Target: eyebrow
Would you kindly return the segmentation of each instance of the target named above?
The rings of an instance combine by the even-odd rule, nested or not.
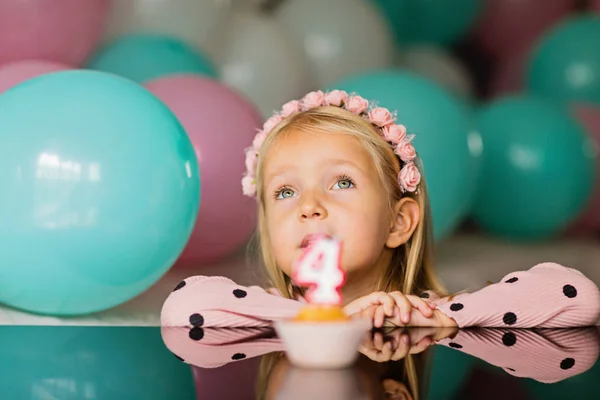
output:
[[[366,172],[355,163],[350,160],[342,159],[329,159],[320,166],[323,168],[333,166],[341,166],[346,165],[354,168],[363,173]],[[282,166],[276,170],[271,174],[271,178],[279,176],[283,171],[296,169],[295,166],[286,164]]]

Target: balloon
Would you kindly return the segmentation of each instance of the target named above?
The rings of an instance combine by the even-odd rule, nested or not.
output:
[[[579,17],[569,19],[555,28],[546,35],[534,51],[529,62],[527,76],[527,87],[532,93],[553,99],[600,103],[600,46],[598,40],[600,36],[600,16],[585,14]]]
[[[93,69],[116,74],[140,83],[163,76],[182,73],[192,73],[215,77],[217,73],[211,61],[201,53],[176,38],[161,35],[147,34],[139,34],[122,37],[100,49],[89,62],[87,67]]]
[[[142,87],[130,81],[108,74],[93,71],[76,70],[52,73],[32,79],[0,95],[0,207],[0,302],[23,310],[50,315],[76,315],[104,310],[127,301],[150,287],[169,269],[185,246],[196,218],[200,193],[198,168],[192,145],[177,119],[164,104]]]
[[[311,71],[311,76],[315,77],[317,87],[324,87],[337,80],[373,69],[384,68],[392,65],[394,49],[390,32],[385,21],[373,6],[363,0],[330,0],[326,2],[319,0],[288,0],[280,5],[275,12],[275,16],[287,30],[291,36],[304,50],[308,58]]]
[[[393,29],[396,40],[399,44],[426,44],[449,45],[455,43],[463,37],[477,19],[483,8],[483,0],[454,0],[450,1],[444,0],[371,0],[377,4]]]
[[[207,1],[171,0],[111,0],[111,11],[108,18],[104,41],[112,42],[122,36],[141,33],[154,34],[162,34],[180,39],[190,45],[211,55],[215,45],[214,40],[221,27],[229,28],[227,19],[230,8],[223,2],[212,0]]]
[[[165,347],[158,327],[38,326],[0,326],[0,357],[3,361],[0,366],[0,386],[4,398],[37,400],[48,399],[129,399],[162,400],[167,399],[196,400],[193,377],[189,366],[179,360]]]
[[[163,101],[177,116],[185,128],[194,146],[200,167],[203,192],[202,202],[193,233],[180,259],[181,264],[200,264],[218,260],[247,243],[256,226],[256,202],[242,194],[241,179],[245,167],[244,149],[250,145],[258,128],[262,126],[262,119],[252,106],[235,92],[216,81],[195,76],[171,76],[148,82],[145,86]]]
[[[265,119],[271,116],[274,110],[279,109],[281,105],[292,99],[300,97],[313,88],[313,83],[309,76],[308,64],[302,49],[287,37],[286,33],[278,23],[270,17],[246,10],[234,12],[231,17],[231,25],[226,35],[221,37],[222,43],[216,55],[221,71],[223,81],[249,98],[258,107]]]
[[[436,46],[424,45],[419,45],[406,48],[398,52],[396,64],[397,65],[428,78],[437,83],[454,94],[468,101],[472,99],[474,95],[473,83],[465,66],[457,59],[445,50]]]
[[[592,197],[584,211],[569,229],[569,233],[576,234],[584,234],[589,233],[596,229],[600,229],[600,162],[597,167],[595,190]],[[574,116],[582,125],[586,132],[596,142],[596,149],[600,149],[600,106],[596,106],[588,104],[575,104],[570,108]]]
[[[512,56],[504,58],[498,61],[494,72],[489,82],[488,93],[487,97],[492,98],[508,95],[515,94],[522,91],[524,86],[526,65],[529,54],[529,48],[526,46],[523,47],[515,46]]]
[[[477,144],[477,134],[473,132],[470,113],[466,105],[434,83],[413,73],[400,71],[376,71],[371,73],[355,76],[339,82],[331,87],[357,93],[366,99],[375,100],[384,107],[398,111],[398,121],[407,127],[409,132],[416,134],[413,143],[423,161],[431,205],[435,239],[439,240],[449,235],[459,224],[469,209],[477,174],[477,157],[482,150]]]
[[[531,46],[541,35],[573,10],[577,2],[576,0],[550,0],[542,3],[538,0],[519,0],[515,1],[497,0],[488,0],[485,4],[484,10],[478,22],[474,33],[478,42],[482,48],[490,54],[501,59],[512,58],[516,44],[529,50]]]
[[[10,63],[0,66],[0,94],[13,87],[25,81],[35,77],[49,73],[71,69],[71,67],[65,64],[50,61],[36,60],[27,60]]]
[[[581,210],[590,195],[594,179],[595,159],[593,143],[574,119],[569,116],[566,110],[551,102],[522,95],[503,98],[481,109],[477,117],[477,126],[482,135],[485,152],[479,189],[473,212],[476,222],[490,233],[517,239],[534,240],[548,238],[564,228]]]
[[[80,65],[93,50],[101,36],[109,5],[108,0],[64,0],[58,1],[36,0],[1,0],[0,5],[0,64],[28,59],[35,59],[59,62],[74,65]]]

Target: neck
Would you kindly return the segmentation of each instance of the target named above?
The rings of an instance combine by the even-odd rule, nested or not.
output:
[[[346,282],[341,291],[343,298],[343,304],[345,305],[359,298],[370,294],[379,290],[378,285],[380,279],[382,275],[391,261],[391,252],[384,251],[380,258],[373,267],[363,270],[351,271],[347,272],[347,277]]]

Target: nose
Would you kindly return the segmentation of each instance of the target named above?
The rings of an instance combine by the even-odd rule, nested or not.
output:
[[[299,217],[300,221],[305,221],[315,219],[323,219],[327,217],[327,212],[325,207],[318,197],[313,195],[308,195],[305,193],[303,200],[300,206]]]

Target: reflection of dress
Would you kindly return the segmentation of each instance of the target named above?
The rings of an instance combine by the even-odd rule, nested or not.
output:
[[[481,359],[489,363],[502,368],[511,375],[522,378],[527,377],[543,383],[554,383],[582,373],[591,368],[595,363],[600,353],[600,333],[596,327],[589,328],[524,330],[520,329],[472,329],[460,330],[454,337],[440,340],[437,344],[447,346]]]
[[[499,282],[472,293],[464,293],[452,298],[435,298],[433,293],[427,292],[421,295],[438,304],[438,309],[455,320],[459,327],[548,328],[590,326],[596,324],[600,315],[600,292],[597,286],[579,271],[551,263],[543,263],[528,270],[508,274]],[[294,317],[302,307],[302,303],[275,295],[256,286],[243,287],[224,277],[193,276],[182,281],[165,301],[161,314],[162,326],[219,327],[256,327],[269,326],[273,321]]]
[[[482,328],[460,330],[454,337],[440,340],[437,344],[449,347],[483,360],[493,365],[500,367],[513,376],[533,379],[540,382],[549,383],[560,381],[585,372],[594,365],[600,353],[600,331],[596,326],[587,328],[526,330],[522,329],[488,329]],[[179,358],[189,364],[203,368],[215,368],[233,362],[284,350],[281,341],[273,336],[273,332],[270,328],[232,329],[205,328],[203,340],[190,339],[192,328],[184,328],[162,327],[162,337],[167,347]]]

